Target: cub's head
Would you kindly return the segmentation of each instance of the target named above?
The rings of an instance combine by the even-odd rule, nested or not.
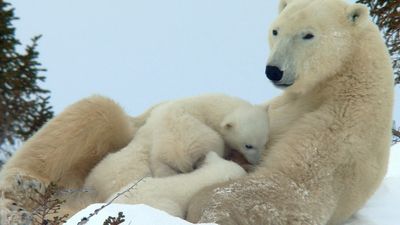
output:
[[[279,8],[280,12],[278,17],[272,25],[269,32],[270,54],[267,64],[266,71],[267,78],[272,81],[274,85],[284,88],[287,87],[294,91],[304,91],[309,90],[322,81],[327,79],[331,76],[347,69],[346,64],[351,60],[354,50],[354,46],[359,46],[358,38],[370,23],[368,16],[368,11],[365,6],[358,4],[349,5],[342,0],[281,0]]]
[[[268,140],[269,132],[268,109],[257,106],[248,106],[244,107],[241,107],[235,110],[226,116],[221,124],[222,135],[226,143],[229,147],[238,151],[246,158],[246,160],[252,164],[258,164],[261,158],[261,152],[263,151]]]

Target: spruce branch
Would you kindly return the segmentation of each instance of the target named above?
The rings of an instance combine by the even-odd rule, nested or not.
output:
[[[65,200],[61,200],[56,197],[59,187],[54,183],[50,183],[45,189],[44,194],[36,190],[35,191],[38,196],[37,198],[31,197],[31,200],[37,205],[35,209],[32,213],[35,225],[58,225],[64,223],[68,217],[68,214],[60,216],[55,216],[50,219],[51,215],[58,213],[60,209],[62,204],[65,203]]]

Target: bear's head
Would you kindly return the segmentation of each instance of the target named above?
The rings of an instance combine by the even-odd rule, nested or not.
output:
[[[297,91],[301,92],[306,90],[310,90],[322,81],[336,74],[340,73],[346,69],[346,63],[350,61],[354,52],[352,48],[358,44],[358,37],[363,36],[363,31],[372,25],[368,17],[368,11],[366,7],[360,4],[356,4],[350,5],[341,0],[281,0],[279,8],[280,12],[278,17],[271,26],[269,34],[269,39],[271,52],[267,63],[266,72],[267,77],[278,87],[291,87],[287,90]]]
[[[268,108],[263,108],[259,106],[246,106],[244,107],[240,107],[227,115],[221,123],[221,133],[227,145],[232,149],[239,151],[246,159],[250,164],[258,164],[261,159],[261,153],[265,148],[269,135],[269,131]]]

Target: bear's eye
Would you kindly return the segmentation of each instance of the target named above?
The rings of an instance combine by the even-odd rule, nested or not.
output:
[[[309,40],[314,38],[314,35],[311,33],[309,33],[303,36],[304,41],[305,40]]]
[[[273,35],[276,36],[278,35],[278,31],[274,29],[272,32]]]
[[[245,147],[247,149],[253,149],[254,147],[252,145],[246,144]]]

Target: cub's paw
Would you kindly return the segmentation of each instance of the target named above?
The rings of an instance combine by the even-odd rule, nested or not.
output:
[[[32,225],[33,223],[33,217],[31,213],[27,211],[23,208],[17,203],[9,199],[1,198],[0,199],[0,224],[5,225]]]

